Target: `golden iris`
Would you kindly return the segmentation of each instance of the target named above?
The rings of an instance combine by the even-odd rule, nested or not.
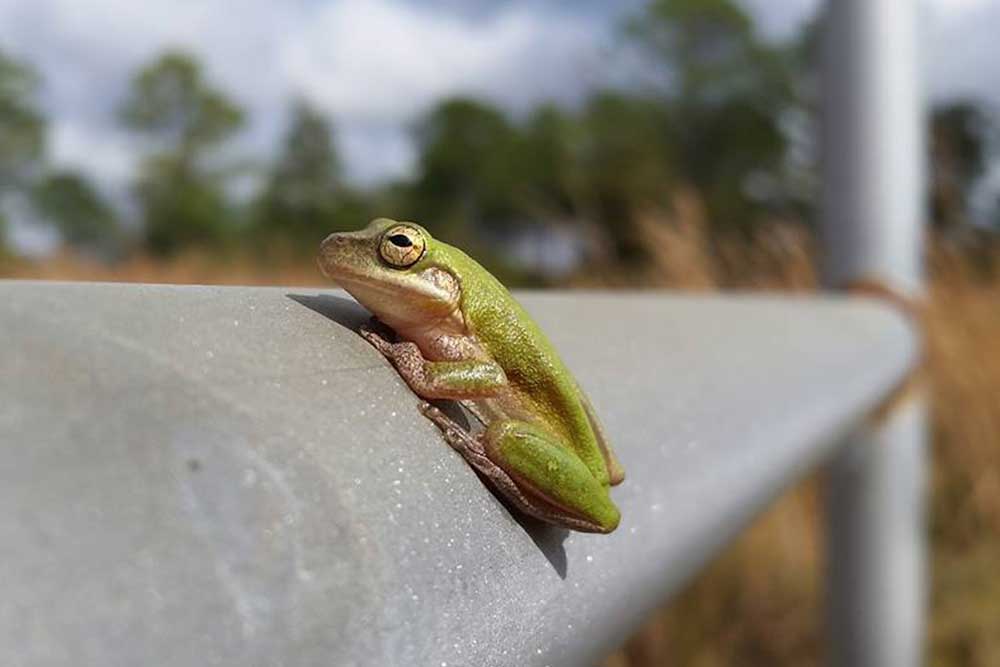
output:
[[[379,250],[381,257],[390,265],[397,268],[405,268],[411,266],[421,258],[426,248],[426,244],[423,234],[415,228],[405,225],[397,225],[387,230],[381,240]]]

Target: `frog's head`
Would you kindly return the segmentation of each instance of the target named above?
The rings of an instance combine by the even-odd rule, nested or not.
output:
[[[436,260],[438,242],[422,227],[414,223],[378,218],[361,231],[333,233],[322,242],[318,261],[321,271],[347,291],[385,323],[398,330],[433,325],[458,314],[459,286],[455,277]]]

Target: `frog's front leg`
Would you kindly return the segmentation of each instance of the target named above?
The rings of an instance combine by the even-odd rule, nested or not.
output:
[[[620,519],[620,513],[610,499],[607,488],[595,479],[587,467],[577,456],[554,440],[548,433],[528,423],[510,420],[492,423],[483,433],[473,436],[436,407],[424,403],[422,410],[442,431],[446,440],[475,468],[486,477],[523,512],[547,522],[568,527],[579,531],[607,533],[616,529]]]
[[[416,344],[408,341],[394,343],[385,339],[371,327],[362,326],[361,335],[391,361],[405,381],[417,395],[427,399],[442,399],[461,400],[491,397],[507,385],[507,378],[502,368],[494,362],[488,360],[432,361],[426,359]]]

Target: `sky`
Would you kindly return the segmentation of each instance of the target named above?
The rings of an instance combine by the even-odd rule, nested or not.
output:
[[[106,192],[121,192],[133,173],[138,154],[136,139],[116,126],[115,113],[133,72],[168,47],[190,50],[204,63],[209,79],[248,109],[251,123],[236,140],[234,150],[263,161],[273,154],[287,119],[287,102],[296,95],[307,99],[332,118],[348,176],[354,183],[369,184],[410,173],[415,155],[409,132],[416,119],[439,99],[456,94],[480,95],[516,112],[546,100],[570,105],[615,78],[614,31],[624,15],[643,5],[642,0],[509,0],[503,3],[473,0],[0,0],[0,48],[35,65],[45,80],[41,102],[50,121],[49,152],[52,163],[85,169]],[[934,98],[974,94],[1000,104],[1000,85],[995,76],[1000,0],[927,0],[924,4],[928,87]],[[739,0],[757,19],[763,33],[774,40],[789,36],[816,11],[818,0]]]

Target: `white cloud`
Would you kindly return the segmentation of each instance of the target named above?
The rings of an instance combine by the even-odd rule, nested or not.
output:
[[[386,178],[402,178],[411,175],[416,157],[416,148],[411,140],[405,124],[370,125],[363,123],[341,123],[337,128],[337,145],[342,161],[350,167],[354,179],[361,183],[374,183]]]
[[[72,120],[57,119],[49,129],[49,152],[51,160],[57,164],[73,166],[87,166],[100,180],[100,184],[109,189],[127,181],[135,172],[138,156],[133,142],[120,132],[109,131],[102,127],[95,127]]]
[[[938,0],[927,52],[924,56],[933,97],[938,99],[971,96],[987,100],[1000,108],[1000,81],[996,74],[996,63],[1000,61],[1000,43],[997,39],[997,33],[1000,28],[1000,3],[995,0]]]
[[[773,0],[737,0],[738,4],[757,18],[759,28],[764,36],[775,39],[786,39],[794,35],[805,22],[815,14],[823,3],[823,0],[781,0],[777,2]]]
[[[393,122],[413,117],[444,96],[465,92],[485,94],[511,102],[530,98],[566,96],[567,91],[557,88],[566,75],[573,73],[574,60],[584,58],[589,46],[585,38],[593,31],[587,26],[566,22],[553,26],[520,8],[504,13],[485,23],[472,23],[453,16],[424,11],[412,6],[378,0],[324,5],[281,53],[279,65],[293,86],[306,91],[326,108],[344,118],[367,122]]]
[[[938,8],[948,13],[959,14],[964,12],[981,8],[995,3],[995,0],[934,0],[934,5]]]
[[[332,117],[339,128],[349,172],[364,182],[407,172],[414,154],[407,135],[407,124],[443,96],[464,93],[486,95],[516,109],[543,98],[570,99],[584,87],[578,71],[592,52],[593,26],[581,20],[546,21],[538,12],[515,6],[475,21],[452,14],[387,0],[309,2],[162,0],[33,0],[0,0],[0,44],[38,66],[46,82],[44,102],[54,127],[53,156],[57,162],[89,168],[107,182],[127,176],[132,163],[121,152],[129,144],[113,118],[132,72],[167,47],[192,50],[205,64],[208,76],[248,109],[252,123],[240,139],[243,148],[259,159],[270,154],[285,118],[285,106],[292,94],[304,95]]]

